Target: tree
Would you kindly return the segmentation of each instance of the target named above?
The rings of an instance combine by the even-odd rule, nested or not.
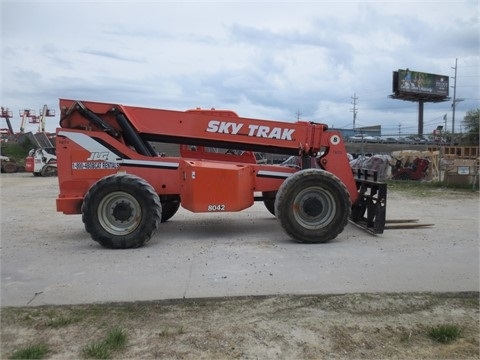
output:
[[[467,134],[466,135],[470,143],[478,145],[479,141],[480,123],[480,108],[478,108],[473,110],[473,109],[468,111],[463,120],[462,123],[465,128]]]

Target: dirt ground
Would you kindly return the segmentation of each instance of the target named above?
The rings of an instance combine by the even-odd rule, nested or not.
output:
[[[479,308],[478,293],[418,294],[367,294],[259,297],[124,303],[93,305],[83,305],[6,308],[2,310],[1,359],[6,358],[16,350],[35,344],[46,343],[50,350],[47,357],[53,359],[76,359],[82,357],[82,349],[103,339],[110,328],[122,328],[127,335],[126,348],[110,353],[111,358],[126,359],[418,359],[479,359]],[[460,337],[448,344],[438,343],[428,336],[430,328],[440,325],[456,325],[460,330]]]
[[[83,304],[1,307],[0,359],[9,358],[15,351],[36,344],[45,344],[49,350],[46,359],[77,359],[83,357],[82,348],[100,342],[113,327],[123,329],[127,335],[127,343],[125,348],[112,352],[109,356],[116,359],[362,359],[479,359],[480,331],[478,276],[474,275],[472,291],[405,292],[401,290],[385,293],[378,292],[316,295],[238,296],[201,299],[194,298],[171,300]],[[479,193],[451,191],[442,189],[415,189],[409,194],[401,193],[393,186],[389,191],[392,200],[410,196],[411,215],[415,216],[421,206],[428,204],[436,209],[435,216],[442,210],[451,220],[444,226],[457,229],[448,238],[456,239],[450,249],[465,247],[471,248],[472,236],[478,235],[478,227],[461,233],[462,226],[455,223],[470,224],[459,211],[452,213],[453,205],[462,203],[475,204]],[[9,249],[5,236],[14,237],[17,232],[4,229],[6,219],[31,210],[31,202],[7,206],[2,193],[2,260]],[[461,329],[459,338],[447,344],[440,343],[429,337],[429,329],[440,325],[453,325]],[[441,242],[429,244],[422,233],[418,236],[429,253],[435,246],[439,248]],[[392,207],[392,213],[397,216],[407,213],[408,207],[398,208]],[[51,188],[50,180],[42,179],[42,190]],[[446,221],[443,217],[437,220],[437,229]],[[39,188],[24,188],[34,194]],[[340,243],[347,249],[348,239]],[[12,178],[18,185],[22,179]],[[406,251],[398,245],[398,252]],[[107,253],[102,253],[106,262]],[[477,213],[467,217],[478,217]],[[32,238],[30,233],[24,235]]]

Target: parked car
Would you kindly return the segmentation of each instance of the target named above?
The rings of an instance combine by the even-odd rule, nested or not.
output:
[[[399,137],[398,139],[397,137],[397,142],[400,143],[406,143],[413,144],[414,142],[411,138],[405,137]]]
[[[355,135],[350,137],[347,139],[351,142],[363,142],[364,140],[364,136],[362,135]]]
[[[381,138],[377,136],[371,136],[363,134],[357,134],[348,138],[348,141],[353,142],[362,142],[375,143],[380,142]]]

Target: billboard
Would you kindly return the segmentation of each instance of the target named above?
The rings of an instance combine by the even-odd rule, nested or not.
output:
[[[393,93],[429,94],[436,96],[448,97],[449,93],[449,77],[445,75],[432,74],[414,71],[407,69],[403,70],[399,68],[398,72],[393,72]]]

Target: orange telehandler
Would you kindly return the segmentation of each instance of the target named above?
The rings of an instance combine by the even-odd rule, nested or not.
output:
[[[252,206],[255,201],[263,201],[267,209],[276,216],[283,229],[295,242],[320,243],[329,241],[342,232],[349,220],[373,233],[382,233],[385,225],[387,187],[371,174],[353,174],[340,133],[328,130],[326,125],[303,121],[293,123],[239,117],[235,112],[226,110],[199,110],[177,111],[145,108],[106,103],[60,99],[61,120],[57,133],[57,151],[59,194],[56,201],[58,211],[68,214],[81,214],[86,230],[96,242],[107,248],[132,248],[144,245],[161,223],[171,218],[181,206],[193,212],[236,212]],[[258,152],[298,156],[301,164],[300,169],[284,166],[261,163],[255,157]],[[152,146],[152,142],[180,143],[180,157],[160,156]],[[222,152],[207,151],[213,149],[229,149]]]

